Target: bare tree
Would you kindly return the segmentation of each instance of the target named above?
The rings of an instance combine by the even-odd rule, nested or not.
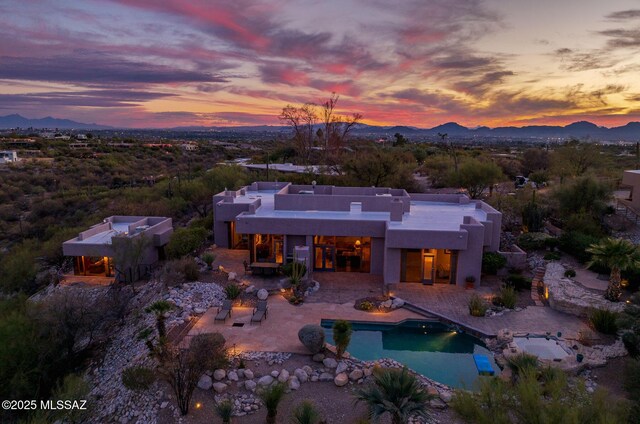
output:
[[[458,173],[458,160],[456,151],[451,140],[449,138],[449,142],[447,146],[450,152],[450,154],[454,161],[454,164],[455,172]],[[438,136],[441,137],[443,142],[445,142],[448,137],[448,133],[438,133]]]
[[[160,365],[160,372],[173,389],[180,410],[183,416],[188,413],[192,395],[201,376],[208,370],[216,369],[227,365],[227,350],[225,346],[226,341],[222,335],[218,333],[211,334],[201,334],[194,337],[191,341],[189,348],[185,349],[176,348],[171,349]]]
[[[284,107],[278,118],[292,128],[299,153],[308,163],[314,143],[317,139],[323,146],[326,162],[328,159],[328,155],[333,152],[338,153],[348,138],[350,133],[363,118],[362,114],[354,113],[347,115],[340,115],[336,113],[336,107],[340,96],[334,93],[320,106],[312,103],[306,103],[299,107],[288,105]],[[314,126],[320,122],[324,127],[314,132]]]

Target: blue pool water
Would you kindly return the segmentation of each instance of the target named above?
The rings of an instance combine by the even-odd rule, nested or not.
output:
[[[493,355],[486,347],[482,341],[472,336],[454,331],[448,326],[438,322],[408,320],[398,324],[352,322],[353,331],[348,351],[352,356],[365,361],[387,358],[394,359],[426,377],[453,387],[473,389],[480,377],[473,359],[473,354],[486,354],[497,375],[500,370],[494,360]],[[321,324],[325,329],[328,343],[334,344],[332,330],[333,320],[322,320]]]

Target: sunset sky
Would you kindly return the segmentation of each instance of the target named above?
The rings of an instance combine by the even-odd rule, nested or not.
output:
[[[340,94],[340,111],[362,113],[368,124],[430,127],[453,120],[465,126],[488,125],[566,124],[587,119],[599,125],[614,126],[640,120],[640,0],[401,0],[280,0],[258,1],[152,0],[0,1],[0,115],[18,113],[30,118],[49,116],[123,127],[168,127],[182,125],[235,125],[278,124],[277,114],[288,103],[320,102],[334,91]]]

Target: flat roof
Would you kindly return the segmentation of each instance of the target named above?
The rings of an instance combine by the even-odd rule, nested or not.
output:
[[[106,227],[105,229],[92,235],[83,237],[80,241],[80,236],[74,238],[66,241],[65,243],[100,245],[108,245],[112,244],[112,237],[120,235],[127,235],[131,236],[142,233],[148,229],[160,223],[170,219],[166,217],[144,216],[112,216],[107,218],[102,222],[91,227],[86,231],[80,234],[90,231],[101,225]],[[129,235],[129,226],[140,221],[146,221],[141,226],[147,226],[144,230],[138,231]],[[105,226],[110,223],[111,229]],[[154,220],[151,222],[148,220]]]
[[[411,209],[409,213],[404,213],[402,221],[390,221],[390,213],[385,211],[381,212],[363,211],[359,210],[351,211],[290,210],[274,210],[274,195],[280,190],[251,190],[247,189],[245,193],[234,198],[234,203],[253,203],[257,199],[261,199],[261,206],[257,208],[255,214],[245,214],[241,217],[249,219],[255,218],[339,220],[370,221],[389,221],[389,229],[400,230],[429,230],[458,231],[466,216],[470,216],[478,221],[487,221],[487,212],[476,207],[476,203],[472,202],[465,204],[442,202],[414,200],[410,201]]]
[[[99,233],[81,240],[75,239],[69,241],[80,244],[112,244],[112,237],[124,234],[128,232],[128,226],[135,221],[133,220],[129,222],[112,223],[112,229],[105,231]]]

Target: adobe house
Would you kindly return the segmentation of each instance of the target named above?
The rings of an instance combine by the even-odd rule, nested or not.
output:
[[[622,184],[630,187],[630,193],[628,199],[621,199],[624,205],[632,207],[636,211],[640,211],[640,170],[625,170],[623,174]]]
[[[168,242],[173,230],[171,218],[161,217],[119,216],[112,216],[107,218],[101,223],[93,226],[76,237],[63,243],[63,255],[74,258],[74,275],[114,277],[135,280],[141,273],[140,268],[144,268],[154,264],[164,258],[164,247]],[[143,245],[144,249],[140,251],[138,264],[140,269],[134,270],[129,269],[120,271],[127,272],[127,276],[117,275],[116,267],[114,263],[114,256],[119,245],[140,237],[145,237],[149,240]]]
[[[482,256],[484,251],[497,251],[499,247],[501,220],[501,213],[482,201],[469,199],[466,195],[410,194],[401,189],[366,187],[341,187],[322,185],[295,185],[284,182],[256,182],[237,191],[223,191],[213,197],[215,243],[221,247],[249,250],[251,268],[272,267],[302,256],[312,272],[332,271],[376,274],[383,276],[384,285],[401,283],[446,284],[464,285],[467,277],[474,277],[477,285],[480,280]]]

